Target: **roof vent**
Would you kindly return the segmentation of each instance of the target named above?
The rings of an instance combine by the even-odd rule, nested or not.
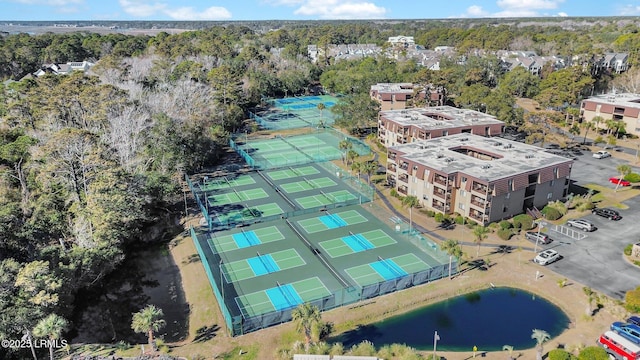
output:
[[[487,164],[485,164],[480,167],[483,169],[487,169],[491,168],[491,165]]]
[[[445,162],[450,163],[454,161],[454,159],[452,158],[447,158],[446,157]]]
[[[436,158],[440,158],[444,157],[444,154],[438,153],[436,154]]]
[[[462,142],[464,142],[470,140],[466,137],[465,137],[458,139]]]
[[[500,146],[503,144],[500,142],[495,142],[494,141],[493,146]]]
[[[511,144],[505,144],[503,148],[505,149],[509,149],[513,147],[513,145]]]
[[[526,154],[525,157],[527,159],[531,159],[535,157],[533,154]]]

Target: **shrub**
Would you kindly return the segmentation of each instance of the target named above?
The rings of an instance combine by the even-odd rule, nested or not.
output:
[[[509,229],[513,228],[513,224],[510,222],[506,220],[504,220],[499,223],[501,229]]]
[[[640,287],[637,287],[636,289],[628,291],[625,296],[625,308],[631,312],[637,313],[640,312]]]
[[[634,173],[628,173],[623,179],[633,183],[635,183],[640,182],[640,174]]]
[[[577,358],[572,354],[563,349],[554,349],[550,351],[549,351],[547,359],[550,360],[574,360]]]
[[[429,217],[434,217],[436,213],[434,212],[436,211],[425,209],[420,209],[419,212],[424,214]]]
[[[568,211],[567,205],[565,203],[558,200],[549,203],[546,205],[558,211],[561,215],[562,216],[566,215],[566,214]]]
[[[506,229],[502,228],[497,231],[498,238],[499,237],[503,240],[508,240],[513,236],[513,232],[512,229]]]
[[[465,220],[463,216],[461,215],[457,215],[454,220],[456,224],[463,224]]]
[[[602,348],[595,346],[589,346],[582,350],[578,356],[578,360],[608,360],[609,357],[606,351]]]
[[[587,201],[585,201],[580,203],[576,206],[576,210],[581,211],[579,212],[586,211],[593,209],[595,206],[591,200]]]
[[[445,215],[441,213],[436,213],[434,217],[435,221],[439,223],[443,222],[445,218]]]
[[[630,256],[631,256],[633,247],[633,244],[627,244],[629,245],[625,246],[624,250],[623,250],[625,255]]]
[[[512,221],[515,228],[525,230],[529,230],[533,228],[533,219],[530,215],[526,214],[522,214],[515,216]]]
[[[547,205],[541,210],[542,214],[544,214],[546,219],[551,220],[556,220],[562,217],[562,214],[555,208]]]
[[[390,194],[390,195],[394,197],[398,197],[398,193],[396,189],[391,189]]]

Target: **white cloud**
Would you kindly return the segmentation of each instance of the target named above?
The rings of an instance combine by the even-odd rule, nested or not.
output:
[[[134,17],[143,18],[150,17],[162,14],[176,20],[213,20],[228,19],[232,17],[231,13],[224,7],[212,7],[202,10],[195,9],[192,7],[181,7],[175,8],[169,7],[166,3],[158,2],[148,2],[145,0],[119,0],[120,5],[126,13]]]
[[[198,11],[191,7],[182,7],[180,8],[167,10],[163,12],[176,20],[211,20],[230,19],[232,16],[230,12],[225,8],[223,7],[211,7],[206,9],[202,11]]]
[[[301,4],[305,2],[307,0],[262,0],[261,2],[269,5],[278,6],[293,6]]]
[[[166,4],[160,3],[156,3],[148,4],[142,1],[130,0],[119,0],[120,5],[126,13],[135,17],[149,17],[161,12],[166,9]]]
[[[387,9],[378,6],[372,2],[347,0],[328,0],[320,1],[306,0],[299,8],[294,11],[294,14],[308,16],[312,17],[315,16],[322,19],[370,19],[383,18],[387,12]],[[293,0],[283,0],[289,2]]]
[[[568,14],[565,12],[560,12],[556,14],[558,15],[556,16],[561,17],[568,17]]]
[[[83,4],[85,0],[13,0],[14,2],[24,4],[34,5],[57,6],[65,6],[75,4]]]
[[[617,15],[620,16],[632,16],[639,15],[640,13],[640,6],[632,5],[626,5],[618,7],[617,11]]]
[[[491,13],[484,10],[481,6],[477,5],[470,6],[464,14],[459,17],[527,17],[550,16],[547,14],[541,14],[538,10],[551,10],[556,9],[566,0],[497,0],[496,5],[502,10]],[[567,14],[563,12],[559,12],[556,16],[567,16]]]
[[[498,6],[506,11],[522,10],[525,12],[529,12],[534,10],[545,9],[556,9],[560,3],[562,3],[566,0],[498,0],[497,3]]]

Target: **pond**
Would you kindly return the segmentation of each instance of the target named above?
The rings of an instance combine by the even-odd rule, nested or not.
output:
[[[343,334],[338,340],[346,346],[351,346],[365,340],[370,341],[378,347],[389,344],[398,343],[407,345],[420,350],[433,350],[434,334],[437,330],[440,339],[437,343],[437,349],[444,351],[471,351],[475,345],[479,351],[500,351],[504,345],[510,345],[517,349],[527,349],[535,346],[535,340],[531,339],[532,329],[540,329],[546,331],[553,339],[568,328],[570,321],[564,312],[552,303],[532,293],[517,289],[500,287],[479,291],[456,297],[369,325],[361,326],[357,329]]]

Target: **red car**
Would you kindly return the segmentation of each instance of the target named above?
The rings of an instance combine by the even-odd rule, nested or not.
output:
[[[630,182],[616,177],[611,177],[609,180],[610,182],[614,184],[618,184],[621,186],[630,186],[631,184]]]

